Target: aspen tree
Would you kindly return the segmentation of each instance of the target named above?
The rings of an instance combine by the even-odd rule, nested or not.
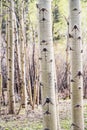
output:
[[[9,109],[8,110],[10,114],[14,114],[15,112],[15,106],[14,91],[14,4],[13,0],[12,0],[9,2],[9,6],[11,9],[9,10],[9,14],[8,18],[9,16],[8,21],[8,35],[9,33],[8,38],[8,97]]]
[[[1,34],[2,28],[2,17],[0,17],[0,98],[1,100],[2,92],[2,78],[1,65],[1,50],[2,38]],[[2,16],[2,0],[0,2],[0,13]]]
[[[8,45],[10,46],[10,44],[8,44],[10,42],[10,38],[9,35],[10,31],[9,28],[10,28],[9,24],[10,26],[9,21],[9,12],[8,8],[6,8],[7,12],[6,26],[6,59],[7,73],[7,82],[6,80],[7,84],[7,95],[9,95],[9,86],[8,87],[9,83],[8,78],[9,71],[8,73],[9,65],[8,67],[9,63],[8,65],[9,61],[8,54],[8,49],[9,51]],[[9,96],[7,98],[7,104],[9,100]],[[8,5],[8,2],[5,3]],[[9,105],[9,104],[8,103],[8,105]]]
[[[70,31],[69,26],[69,21],[67,20],[70,20],[65,18],[66,20],[68,29],[67,30],[67,35],[66,48],[66,76],[67,84],[66,85],[69,92],[69,95],[68,95],[70,99],[70,45],[69,41],[70,43],[69,34],[69,29]]]
[[[54,74],[55,76],[54,70],[55,72],[54,65],[54,56],[53,47],[52,30],[51,13],[51,0],[39,0],[38,4],[37,5],[39,16],[39,38],[40,48],[39,46],[40,52],[40,58],[39,56],[40,64],[40,82],[42,98],[42,102],[43,116],[43,124],[44,130],[59,130],[58,126],[57,125],[57,118],[56,103],[55,96],[56,98],[55,91],[55,85],[54,81],[55,77]]]
[[[72,108],[72,120],[71,129],[74,130],[84,130],[84,126],[83,109],[83,78],[82,61],[82,54],[83,52],[82,47],[82,43],[81,26],[81,20],[80,16],[81,12],[80,4],[80,0],[69,0],[70,19],[70,32],[69,37],[71,40],[70,50],[71,56],[71,92]]]
[[[18,94],[21,95],[20,93],[20,89],[21,75],[21,66],[20,53],[20,49],[19,38],[18,31],[17,22],[18,22],[16,18],[16,14],[15,17],[15,40],[16,38],[15,43],[15,48],[17,56],[17,67],[18,65],[17,72],[18,73],[17,76],[18,90]]]
[[[26,38],[25,37],[25,33],[24,18],[24,1],[19,1],[21,2],[20,6],[21,4],[20,11],[20,39],[21,37],[20,43],[21,41],[20,46],[20,52],[21,66],[21,76],[22,74],[21,83],[21,96],[22,100],[21,98],[22,102],[22,107],[26,108],[27,104],[27,98],[26,83],[25,68],[25,49],[26,51],[25,46]]]

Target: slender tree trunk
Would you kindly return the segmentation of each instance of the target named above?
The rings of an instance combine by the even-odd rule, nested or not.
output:
[[[8,100],[9,96],[8,97],[9,93],[9,88],[8,84],[9,86],[8,82],[9,84],[8,77],[8,67],[9,69],[8,62],[9,64],[8,51],[9,50],[8,47],[9,49],[8,44],[9,40],[10,42],[9,37],[9,31],[10,33],[9,28],[10,28],[9,24],[10,26],[9,21],[9,13],[8,8],[6,8],[7,12],[6,26],[6,65],[7,69],[6,67],[7,71],[7,81],[6,79],[7,85],[7,103],[9,106],[8,102],[9,98]],[[8,5],[8,2],[5,3]],[[5,101],[4,100],[4,102],[5,102]]]
[[[0,100],[2,96],[2,77],[1,64],[1,51],[2,39],[1,33],[2,29],[2,17],[0,17]],[[0,13],[2,16],[2,0],[0,2]]]
[[[15,112],[15,106],[14,91],[14,4],[13,0],[11,0],[11,3],[10,1],[9,5],[11,8],[10,13],[9,11],[9,15],[8,28],[9,26],[8,35],[9,33],[8,38],[8,94],[9,100],[8,98],[9,106],[9,110],[8,110],[10,114],[14,114]]]
[[[40,55],[39,59],[40,61],[40,69],[41,77],[40,75],[41,81],[40,81],[42,96],[42,100],[43,116],[43,122],[44,120],[43,124],[44,130],[59,130],[59,128],[57,126],[57,115],[56,106],[56,102],[55,97],[56,99],[55,92],[55,88],[54,77],[55,79],[54,74],[55,76],[54,71],[54,57],[53,48],[52,31],[51,14],[51,0],[39,0],[39,4],[37,5],[39,12],[38,10],[39,14],[39,32],[40,38],[39,36],[40,40],[39,38],[40,46]]]
[[[83,78],[82,61],[82,51],[83,53],[82,47],[82,43],[81,28],[80,13],[81,13],[80,4],[80,0],[71,0],[69,1],[70,17],[70,32],[69,37],[71,40],[71,44],[70,48],[71,54],[71,90],[72,106],[72,120],[71,129],[74,130],[84,130],[84,126],[83,109]]]
[[[17,56],[16,59],[17,57],[17,73],[16,71],[17,75],[16,77],[17,79],[17,93],[20,97],[21,96],[20,91],[20,86],[22,74],[21,73],[21,66],[20,53],[20,45],[19,41],[20,43],[19,38],[18,31],[17,22],[16,15],[15,17],[15,48]],[[21,107],[21,102],[20,105]]]
[[[1,106],[2,94],[2,75],[1,62],[1,51],[2,39],[1,30],[2,32],[2,17],[0,17],[0,113],[1,111]],[[2,0],[0,2],[0,12],[2,16]]]
[[[69,26],[69,22],[70,21],[66,20],[68,29],[67,30],[67,37],[66,50],[66,76],[67,84],[67,88],[69,92],[69,95],[68,95],[70,99],[70,50],[69,52],[70,48],[70,44],[69,41],[70,43],[69,39],[70,41],[69,36],[69,31],[70,29],[69,28],[70,24]]]
[[[21,2],[20,16],[21,20],[20,18],[20,29],[21,33],[20,31],[21,45],[20,49],[21,57],[21,71],[22,77],[21,90],[22,93],[21,94],[22,98],[21,96],[22,100],[22,107],[25,108],[26,108],[27,104],[27,97],[26,84],[25,70],[25,48],[26,50],[25,45],[25,41],[26,43],[25,36],[25,30],[24,26],[25,28],[24,23],[24,9],[23,11],[24,5],[24,1],[22,4]]]

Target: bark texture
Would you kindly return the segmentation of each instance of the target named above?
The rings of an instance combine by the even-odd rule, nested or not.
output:
[[[9,12],[8,28],[8,98],[9,106],[9,110],[8,110],[10,114],[14,114],[15,112],[15,106],[14,91],[14,4],[13,0],[10,1],[12,2],[9,2],[9,7],[10,5],[11,9]]]
[[[53,45],[52,34],[52,30],[51,13],[51,0],[39,0],[39,4],[37,4],[37,6],[39,14],[39,34],[40,52],[40,58],[39,56],[40,64],[40,74],[41,72],[40,79],[40,83],[42,95],[42,103],[43,113],[43,117],[44,123],[43,121],[44,129],[45,130],[58,130],[59,128],[57,126],[57,117],[56,108],[55,91],[55,85],[54,80],[55,76],[54,70],[55,72],[54,65],[54,58]]]
[[[21,75],[20,73],[21,77],[21,91],[22,105],[23,108],[26,108],[27,104],[27,96],[26,87],[26,83],[25,68],[25,44],[26,40],[25,35],[25,29],[24,20],[25,22],[24,17],[24,1],[22,2],[21,0],[20,3],[21,1],[20,5],[21,3],[20,14],[20,40],[21,38],[20,43],[21,41],[20,46],[20,53],[21,67],[20,66],[21,70]]]
[[[81,24],[80,15],[81,11],[80,6],[80,0],[71,0],[69,1],[70,17],[70,32],[69,37],[71,40],[70,50],[71,52],[71,90],[72,106],[72,120],[71,129],[74,130],[84,130],[84,126],[83,109],[83,78],[82,61],[82,54],[83,52],[82,47],[82,43],[81,28]]]
[[[2,17],[0,17],[0,99],[1,101],[2,91],[2,78],[1,65],[1,60],[2,56],[1,58],[1,52],[2,40],[1,32],[2,30]],[[2,16],[2,0],[0,2],[0,12]]]

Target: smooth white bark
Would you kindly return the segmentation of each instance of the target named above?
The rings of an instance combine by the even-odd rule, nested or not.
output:
[[[20,66],[21,70],[21,76],[22,74],[21,81],[22,79],[21,86],[21,91],[22,89],[21,93],[22,92],[21,94],[22,98],[21,96],[22,100],[22,107],[26,108],[27,106],[27,98],[26,83],[26,79],[25,72],[26,74],[25,70],[26,72],[25,65],[25,61],[26,63],[25,58],[25,53],[26,49],[25,46],[26,42],[25,44],[26,40],[25,35],[25,31],[24,20],[25,22],[24,17],[24,1],[19,1],[21,2],[20,5],[21,3],[20,14],[19,12],[20,16],[20,40],[21,38],[20,43],[21,41],[20,46],[20,51],[21,55],[20,53],[21,64],[21,68]]]
[[[0,17],[0,99],[2,95],[2,78],[1,65],[1,52],[2,40],[1,32],[2,30],[2,17]],[[0,2],[0,12],[2,16],[2,0]]]
[[[42,103],[44,123],[44,130],[58,130],[57,123],[57,118],[56,107],[55,92],[55,88],[54,77],[55,79],[54,74],[55,76],[54,71],[54,57],[53,46],[52,33],[51,10],[51,1],[49,0],[39,0],[38,8],[39,16],[39,34],[40,38],[39,36],[40,48],[40,58],[39,56],[40,63],[41,83],[40,82],[42,94]]]
[[[83,109],[83,78],[82,61],[82,51],[83,53],[82,46],[82,42],[81,27],[81,23],[80,16],[81,12],[80,5],[80,0],[71,0],[69,1],[70,17],[70,32],[71,44],[70,48],[71,54],[71,89],[72,105],[72,120],[71,129],[74,130],[84,130],[84,126]]]

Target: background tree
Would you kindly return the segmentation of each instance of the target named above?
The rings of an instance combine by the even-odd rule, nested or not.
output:
[[[24,21],[25,23],[24,16],[24,10],[25,12],[24,7],[24,3],[26,3],[21,1],[19,2],[21,6],[21,8],[19,8],[20,11],[19,14],[20,21],[19,19],[20,24],[19,28],[20,26],[19,30],[20,29],[19,33],[20,32],[19,36],[20,34],[20,52],[21,66],[21,75],[22,75],[21,79],[22,77],[21,82],[21,92],[22,100],[21,98],[22,102],[22,107],[25,107],[26,109],[27,101],[26,103],[27,99],[26,86],[26,77],[25,73],[26,75],[25,68],[25,63],[26,65],[25,60],[25,56],[26,46],[25,48],[26,44],[25,30]]]
[[[9,5],[10,9],[9,10],[8,26],[9,26],[8,31],[9,35],[8,40],[8,97],[9,107],[8,105],[9,109],[10,110],[8,110],[10,114],[14,114],[15,112],[15,106],[14,91],[14,41],[15,43],[14,39],[15,41],[14,36],[14,19],[15,21],[14,17],[15,13],[14,15],[14,2],[15,1],[11,0],[8,5]]]
[[[2,33],[2,17],[0,17],[0,40],[1,38],[0,43],[0,99],[1,101],[2,93],[2,76],[1,63],[1,52],[2,40],[1,31]],[[0,13],[2,16],[2,0],[0,2]]]

